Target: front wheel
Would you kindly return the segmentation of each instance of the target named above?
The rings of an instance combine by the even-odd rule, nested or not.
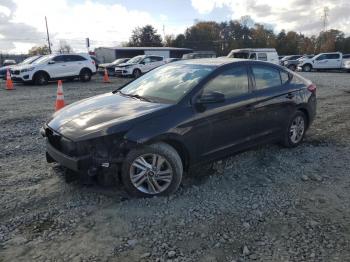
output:
[[[298,111],[292,116],[287,128],[284,133],[284,137],[282,143],[285,147],[295,147],[301,143],[304,137],[307,126],[307,119],[304,113],[300,111]]]
[[[312,68],[312,66],[308,64],[307,64],[302,67],[302,68],[304,72],[311,72]]]
[[[292,71],[296,71],[296,65],[292,65],[288,66],[288,68]]]
[[[139,69],[135,69],[133,72],[133,77],[136,78],[140,77],[142,73],[141,72]]]
[[[183,167],[181,159],[175,149],[169,145],[164,143],[157,143],[130,151],[125,160],[122,169],[122,181],[127,192],[132,196],[147,197],[165,195],[169,195],[175,192],[178,188],[182,179]]]
[[[34,83],[37,85],[47,85],[48,83],[49,78],[47,74],[43,72],[39,72],[35,74],[34,79]]]

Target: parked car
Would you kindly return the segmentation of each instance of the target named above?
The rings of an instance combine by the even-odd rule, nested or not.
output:
[[[246,59],[264,61],[270,62],[275,64],[279,64],[278,54],[277,53],[276,49],[272,48],[246,48],[244,49],[235,49],[230,52],[227,56],[229,58],[235,58]]]
[[[342,69],[343,63],[342,64],[343,57],[342,53],[338,52],[335,52],[331,53],[321,53],[311,58],[301,60],[298,65],[298,70],[301,71],[309,72],[313,70],[319,70]]]
[[[281,56],[278,56],[279,61],[285,57],[285,55]]]
[[[150,55],[140,55],[135,57],[134,57],[126,62],[127,63],[120,64],[115,67],[115,75],[120,76],[132,76],[136,78],[140,77],[142,74],[147,72],[157,67],[165,64],[166,63],[164,57],[160,56]]]
[[[207,163],[230,155],[259,144],[274,141],[280,142],[287,147],[295,147],[301,143],[316,114],[316,86],[310,81],[280,66],[264,62],[247,60],[215,59],[186,60],[167,64],[151,71],[115,91],[86,99],[72,104],[55,113],[44,125],[41,131],[47,142],[47,162],[57,162],[70,169],[80,172],[81,177],[104,177],[109,174],[115,177],[119,175],[126,189],[131,195],[140,196],[167,195],[175,192],[181,183],[183,172]]]
[[[8,66],[17,64],[15,60],[9,59],[5,60],[4,59],[3,66]]]
[[[344,54],[343,56],[342,67],[344,70],[350,73],[350,54]]]
[[[280,65],[284,66],[293,71],[295,71],[297,69],[298,63],[298,59],[304,56],[300,55],[289,55],[291,56],[286,56],[280,60]]]
[[[21,62],[21,63],[13,65],[1,67],[0,70],[0,78],[5,79],[6,79],[7,74],[7,70],[9,69],[16,68],[14,67],[19,66],[33,63],[35,61],[41,57],[41,55],[36,55],[38,56],[33,56],[26,59]]]
[[[14,81],[21,82],[33,82],[38,85],[46,85],[49,81],[59,79],[71,79],[78,78],[82,81],[90,81],[92,74],[96,73],[96,68],[90,56],[86,54],[55,54],[42,57],[38,59],[31,64],[22,65],[15,68],[11,70],[11,77]]]
[[[208,58],[215,58],[216,56],[215,52],[211,51],[202,51],[200,52],[196,52],[184,54],[182,57],[182,59],[191,59]]]
[[[116,66],[127,62],[131,58],[120,58],[115,60],[111,63],[108,63],[100,64],[98,68],[98,70],[99,74],[103,75],[106,68],[109,75],[115,75],[115,70]]]

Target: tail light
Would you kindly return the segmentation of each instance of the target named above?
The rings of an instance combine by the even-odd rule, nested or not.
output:
[[[317,88],[316,89],[316,85],[312,83],[313,84],[310,84],[307,88],[310,92],[315,93]]]
[[[95,61],[93,60],[91,60],[93,65],[95,65]]]

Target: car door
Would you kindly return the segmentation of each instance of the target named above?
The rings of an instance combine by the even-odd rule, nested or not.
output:
[[[295,102],[298,98],[298,94],[299,86],[290,86],[290,76],[287,72],[272,65],[266,65],[258,64],[256,65],[251,65],[251,71],[253,78],[253,93],[256,100],[254,106],[254,110],[256,121],[256,139],[262,139],[268,137],[273,137],[280,133],[288,121],[290,116],[295,108]]]
[[[140,61],[139,67],[142,73],[149,72],[147,71],[151,70],[151,58],[149,57],[144,58],[141,62]]]
[[[83,66],[83,60],[86,60],[81,57],[82,56],[74,55],[66,55],[64,56],[65,62],[65,69],[64,76],[68,77],[71,76],[75,76],[79,75],[80,71],[80,70]]]
[[[248,75],[247,67],[243,65],[238,65],[227,68],[205,84],[197,98],[200,99],[214,93],[224,94],[225,101],[214,103],[203,103],[201,107],[197,107],[197,118],[205,119],[208,124],[208,136],[203,138],[202,152],[199,152],[202,159],[210,159],[226,155],[229,152],[242,148],[246,142],[250,140],[250,137],[254,135],[254,130],[255,122],[251,110],[251,106],[254,102],[250,89],[250,81]]]
[[[327,54],[323,54],[319,56],[313,60],[313,68],[318,69],[328,68],[328,63]]]
[[[341,68],[341,61],[340,54],[338,53],[334,53],[332,54],[327,54],[328,63],[326,64],[328,64],[327,68],[334,69]]]
[[[58,55],[54,57],[49,61],[47,66],[46,69],[48,72],[51,78],[56,78],[63,77],[66,71],[66,67],[64,55]]]

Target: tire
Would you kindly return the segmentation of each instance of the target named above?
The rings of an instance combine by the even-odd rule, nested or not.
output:
[[[302,67],[302,68],[304,72],[311,72],[312,68],[313,67],[309,64],[307,64]]]
[[[135,69],[133,72],[133,77],[136,78],[140,77],[142,73],[139,69]]]
[[[290,120],[287,127],[284,132],[283,136],[282,145],[286,147],[291,148],[298,146],[303,140],[305,133],[307,129],[307,119],[306,115],[302,112],[301,111],[297,111],[290,119]],[[301,124],[299,121],[300,119],[302,122]],[[294,132],[292,131],[294,128]]]
[[[295,65],[292,65],[288,66],[288,70],[289,69],[292,71],[296,71],[296,66]]]
[[[127,155],[122,167],[121,179],[128,194],[138,197],[146,197],[170,195],[176,191],[181,183],[183,171],[183,165],[180,157],[174,148],[165,143],[157,143],[132,150]],[[154,156],[158,157],[154,161]],[[157,164],[152,164],[152,162]]]
[[[49,80],[49,75],[48,77],[47,73],[43,72],[39,72],[35,74],[34,79],[34,83],[37,85],[47,85]]]
[[[86,68],[85,68],[81,70],[79,76],[80,81],[83,82],[87,82],[91,80],[91,78],[92,74],[90,70]]]

